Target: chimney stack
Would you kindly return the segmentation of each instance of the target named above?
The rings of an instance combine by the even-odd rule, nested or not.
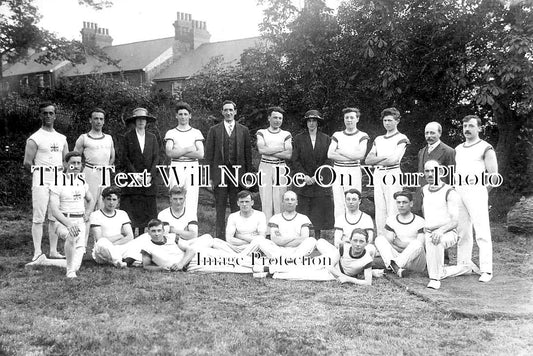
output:
[[[101,48],[107,47],[112,45],[113,39],[109,34],[109,30],[105,28],[100,28],[96,23],[88,22],[84,21],[82,30],[80,31],[82,36],[82,42],[84,45],[100,47]]]
[[[173,25],[175,29],[175,33],[174,56],[176,57],[180,56],[186,52],[193,50],[205,43],[209,43],[211,35],[207,30],[206,22],[200,21],[193,19],[191,14],[179,12],[177,12],[176,20]]]

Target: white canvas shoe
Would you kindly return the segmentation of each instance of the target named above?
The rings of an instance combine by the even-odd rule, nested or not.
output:
[[[440,289],[441,283],[440,281],[431,279],[429,283],[428,282],[427,288],[435,289],[436,290]]]
[[[491,273],[487,273],[483,272],[479,278],[480,283],[481,282],[486,282],[484,283],[491,281],[493,277]]]

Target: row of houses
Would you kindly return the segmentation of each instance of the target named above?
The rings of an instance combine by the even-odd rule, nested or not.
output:
[[[215,57],[220,58],[222,66],[232,66],[237,64],[243,52],[258,45],[260,41],[259,37],[255,37],[219,42],[211,42],[206,22],[193,20],[191,14],[178,12],[173,27],[175,36],[112,46],[113,39],[106,28],[100,28],[96,23],[84,22],[81,31],[83,44],[100,47],[111,59],[117,61],[117,64],[111,64],[93,56],[88,56],[85,64],[74,64],[65,60],[57,60],[49,64],[41,64],[36,61],[43,53],[33,53],[27,59],[9,66],[3,70],[0,82],[0,94],[27,89],[54,88],[60,77],[74,77],[102,73],[138,86],[149,83],[155,85],[157,89],[178,93],[184,82],[198,73]]]

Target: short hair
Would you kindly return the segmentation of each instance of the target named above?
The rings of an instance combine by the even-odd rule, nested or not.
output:
[[[356,114],[357,118],[359,118],[361,114],[359,109],[355,107],[347,107],[343,109],[342,108],[342,112],[343,116],[348,113],[352,113],[352,112]]]
[[[357,194],[360,200],[362,195],[361,193],[358,189],[354,188],[352,188],[347,190],[344,193],[345,197],[349,194]]]
[[[235,104],[236,103],[230,100],[225,100],[222,105],[223,108],[224,106],[224,105],[228,104],[232,104],[234,108],[235,111],[237,109],[237,105]]]
[[[239,191],[237,195],[237,199],[243,199],[249,196],[253,201],[253,197],[251,192],[247,190],[241,190],[243,191]]]
[[[359,228],[355,228],[352,232],[350,236],[350,240],[352,239],[355,234],[359,234],[364,236],[365,237],[365,241],[368,242],[369,235],[368,233],[365,229]]]
[[[467,122],[473,119],[475,119],[477,123],[478,127],[481,127],[482,123],[481,119],[476,115],[466,115],[462,120],[463,123]]]
[[[413,201],[413,195],[410,191],[404,190],[396,192],[393,194],[393,198],[395,199],[400,196],[402,196],[406,197],[409,201]]]
[[[439,122],[433,121],[434,122],[430,122],[426,124],[426,127],[433,124],[437,126],[437,130],[439,134],[442,134],[442,126]]]
[[[39,111],[39,112],[44,108],[48,107],[49,106],[53,106],[54,108],[54,113],[55,111],[55,104],[50,101],[43,101],[45,102],[41,102],[38,107]]]
[[[120,200],[121,194],[121,189],[117,186],[112,186],[104,188],[101,194],[102,198],[106,199],[105,198],[113,194],[115,194]]]
[[[179,110],[187,110],[190,115],[192,113],[192,109],[190,105],[188,103],[184,102],[177,102],[175,106],[175,111],[177,114]]]
[[[294,194],[296,197],[297,200],[297,195],[294,191],[290,190],[287,190],[284,194],[283,192],[282,199],[285,199],[285,196],[288,194]]]
[[[92,114],[96,112],[96,113],[100,113],[104,114],[104,118],[106,115],[106,113],[104,109],[97,107],[93,108],[90,112],[90,115],[88,116],[92,117]]]
[[[176,195],[186,195],[187,191],[186,187],[175,185],[170,189],[169,194],[169,196]]]
[[[70,158],[75,157],[82,157],[82,154],[80,152],[76,151],[71,151],[67,153],[64,158],[64,162],[69,162]]]
[[[277,106],[272,106],[274,107],[269,107],[267,110],[267,115],[270,117],[273,112],[278,112],[282,114],[283,116],[285,113],[285,112],[281,107]]]
[[[163,222],[160,220],[156,218],[149,220],[147,227],[148,225],[148,229],[150,229],[150,228],[163,225]]]
[[[399,110],[398,110],[394,107],[390,107],[392,108],[387,108],[382,111],[381,114],[381,118],[382,120],[385,116],[389,116],[389,115],[393,116],[396,121],[398,121],[399,120],[401,116]]]

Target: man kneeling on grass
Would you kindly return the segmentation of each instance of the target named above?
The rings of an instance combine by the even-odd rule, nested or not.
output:
[[[320,256],[312,257],[305,257],[299,260],[300,264],[294,263],[285,263],[278,260],[276,264],[272,264],[273,260],[269,258],[270,266],[262,266],[268,261],[262,261],[256,264],[254,258],[254,277],[261,278],[271,275],[274,279],[301,280],[322,281],[337,280],[342,283],[351,283],[361,285],[371,285],[373,276],[372,267],[375,249],[368,245],[368,232],[363,229],[357,228],[353,230],[348,242],[341,243],[338,249],[324,239],[319,239],[316,244],[317,249],[320,253]],[[256,253],[257,259],[266,260]]]
[[[50,204],[51,212],[56,221],[52,227],[57,236],[65,240],[65,250],[66,260],[59,260],[47,259],[43,254],[35,261],[25,266],[45,265],[62,267],[66,267],[66,274],[67,278],[77,278],[76,273],[80,268],[85,251],[86,241],[86,225],[93,207],[92,201],[92,197],[89,191],[89,187],[79,175],[82,169],[82,158],[79,152],[73,151],[66,154],[64,161],[66,165],[66,175],[61,175],[58,177],[60,184],[63,179],[62,185],[56,185],[51,187]]]

